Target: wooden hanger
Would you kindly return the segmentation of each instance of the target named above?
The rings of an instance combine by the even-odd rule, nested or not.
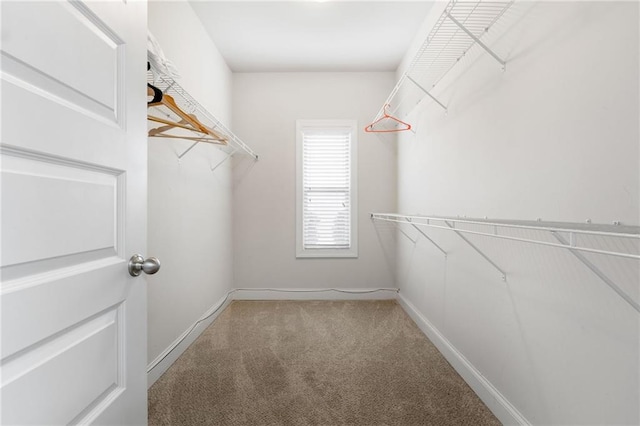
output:
[[[181,138],[219,144],[226,144],[227,140],[216,132],[203,124],[194,114],[188,114],[181,109],[176,103],[173,97],[164,93],[159,89],[151,84],[147,83],[148,87],[147,91],[149,96],[154,98],[148,103],[148,107],[155,107],[164,106],[182,119],[177,122],[153,116],[148,114],[148,120],[166,125],[153,129],[149,130],[149,136],[154,137]],[[202,135],[194,139],[190,137],[183,137],[167,134],[165,132],[174,128],[180,128],[192,131]]]
[[[383,111],[383,116],[373,122],[364,128],[365,132],[374,133],[397,132],[411,130],[411,125],[387,113],[387,109],[389,106],[389,104],[385,104]],[[381,130],[375,129],[372,126],[384,120],[391,120],[395,122],[394,125],[400,124],[404,126],[400,128],[386,129]]]
[[[214,138],[208,131],[207,133],[196,130],[190,126],[183,120],[179,122],[174,122],[157,117],[148,115],[148,120],[165,124],[167,125],[149,130],[148,136],[151,137],[178,138],[190,140],[196,140],[215,144],[226,145],[226,140],[222,138]],[[185,129],[200,135],[194,137],[174,135],[166,133],[165,132],[175,128],[180,128]],[[193,119],[196,116],[191,115]]]
[[[159,135],[149,135],[149,137],[156,137],[169,138],[187,140],[199,142],[209,143],[219,145],[227,145],[226,141],[220,142],[220,141],[205,137],[194,137],[174,135],[165,134]]]

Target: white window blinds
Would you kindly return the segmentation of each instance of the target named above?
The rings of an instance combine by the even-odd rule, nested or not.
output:
[[[325,258],[358,258],[357,189],[357,140],[358,130],[357,121],[345,119],[333,120],[296,120],[296,258],[318,257]]]
[[[302,243],[304,250],[315,249],[349,249],[351,244],[351,131],[348,127],[339,129],[303,129],[302,134]]]

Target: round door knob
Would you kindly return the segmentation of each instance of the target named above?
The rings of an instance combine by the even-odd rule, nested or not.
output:
[[[150,257],[145,260],[144,257],[138,254],[134,254],[130,259],[128,266],[128,270],[131,276],[139,276],[143,272],[147,274],[155,274],[160,268],[160,261],[154,257]]]

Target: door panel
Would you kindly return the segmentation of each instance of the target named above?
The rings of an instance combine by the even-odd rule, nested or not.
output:
[[[2,216],[3,240],[1,262],[3,267],[29,262],[35,262],[56,257],[100,250],[115,256],[117,249],[117,236],[123,228],[123,206],[118,193],[119,181],[124,176],[122,171],[101,169],[77,162],[61,161],[51,157],[28,155],[24,152],[10,152],[6,149],[2,154],[2,181],[6,189],[2,194],[2,202],[4,206],[21,205],[21,209],[7,209]],[[85,201],[78,204],[77,200]]]
[[[34,274],[22,279],[4,281],[2,292],[2,342],[3,374],[5,359],[18,358],[53,336],[74,327],[92,316],[124,301],[127,296],[127,286],[122,282],[122,261],[115,257],[92,262],[86,262],[77,266],[62,268],[40,274]],[[30,312],[37,307],[37,313]]]
[[[59,97],[61,101],[75,103],[80,107],[103,115],[108,119],[116,121],[117,114],[116,107],[120,101],[119,97],[122,93],[122,67],[124,42],[95,14],[83,3],[55,2],[9,2],[3,5],[3,13],[12,18],[3,20],[3,36],[2,44],[4,68],[24,83],[31,85],[52,97]],[[34,16],[47,16],[47,20],[38,20],[36,32],[30,23]]]
[[[0,321],[1,341],[0,424],[146,424],[146,285],[144,277],[132,278],[127,271],[128,258],[135,253],[146,254],[146,4],[142,2],[83,2],[75,1],[2,2],[2,87],[1,190]]]
[[[3,367],[4,390],[7,396],[3,401],[3,421],[7,424],[67,424],[74,423],[91,414],[91,410],[107,399],[114,398],[123,391],[123,360],[118,348],[122,346],[122,333],[120,319],[122,305],[104,312],[93,318],[80,322],[70,329],[61,332],[19,356],[14,363],[10,359]],[[67,391],[54,398],[50,397],[59,393],[57,385],[62,382],[67,382]],[[20,408],[23,401],[28,401],[33,408],[26,413]],[[73,371],[72,376],[67,373]]]

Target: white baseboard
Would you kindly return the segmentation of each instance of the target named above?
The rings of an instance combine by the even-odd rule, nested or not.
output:
[[[394,288],[374,289],[357,289],[339,288],[317,289],[281,288],[241,288],[234,290],[233,300],[381,300],[396,299],[398,290]]]
[[[218,316],[227,306],[231,302],[233,290],[232,290],[214,304],[203,314],[199,320],[195,322],[189,327],[153,361],[147,367],[147,382],[148,388],[152,386],[177,359],[200,335]]]
[[[420,313],[402,294],[398,293],[397,300],[406,312],[460,375],[498,419],[502,423],[506,425],[527,425],[531,424],[474,366],[471,362],[464,357],[429,320]]]

